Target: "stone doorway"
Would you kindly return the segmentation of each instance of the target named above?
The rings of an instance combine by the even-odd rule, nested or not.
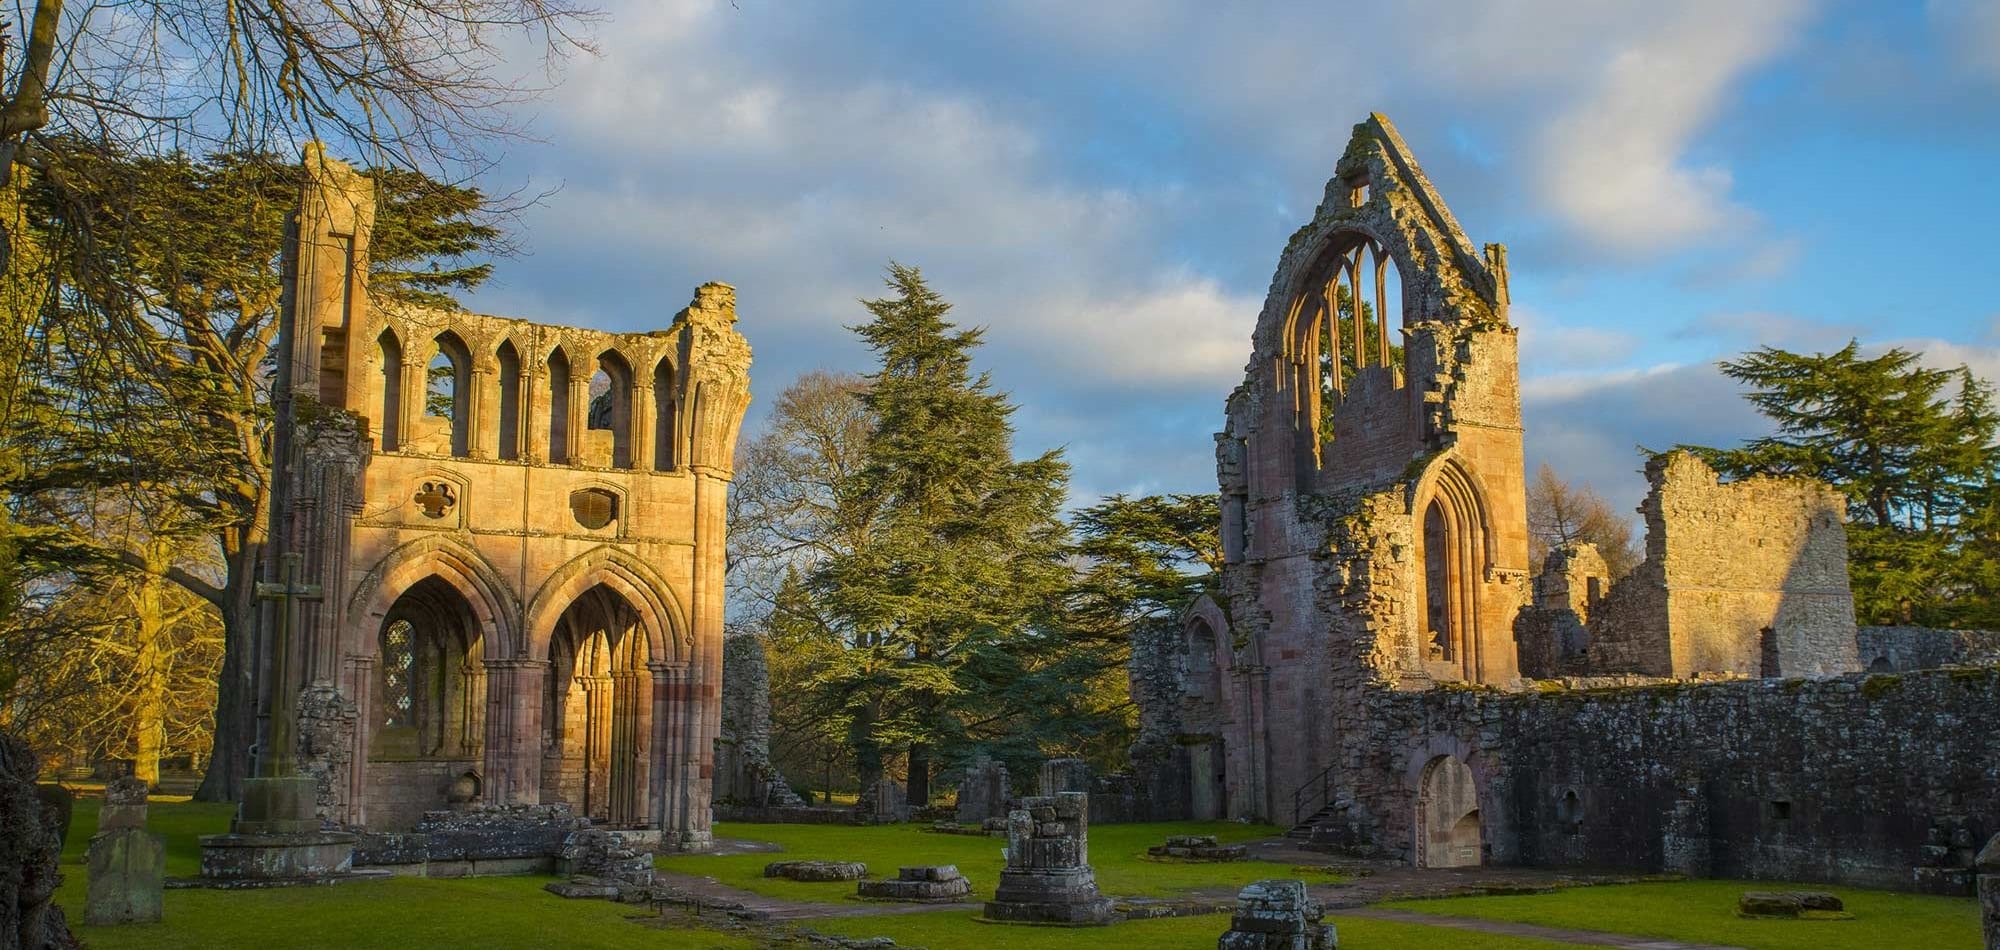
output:
[[[486,690],[481,625],[463,592],[434,574],[410,586],[389,608],[376,635],[377,657],[369,706],[367,802],[371,821],[380,827],[409,827],[427,811],[468,798],[461,778],[470,776],[475,788],[482,765],[485,724]]]
[[[1226,817],[1226,768],[1222,737],[1205,735],[1189,747],[1190,817],[1195,820],[1218,820]]]
[[[1483,831],[1475,778],[1469,766],[1455,756],[1440,755],[1427,762],[1420,779],[1416,821],[1414,862],[1418,867],[1436,868],[1477,866],[1482,863]]]
[[[544,686],[544,725],[543,800],[569,803],[578,813],[615,826],[633,827],[645,824],[651,720],[651,677],[647,641],[637,611],[618,593],[601,584],[582,593],[558,619],[550,645],[550,670]]]

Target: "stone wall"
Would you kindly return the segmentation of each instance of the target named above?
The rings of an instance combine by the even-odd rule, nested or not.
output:
[[[2000,631],[1978,630],[1952,630],[1903,626],[1862,626],[1857,631],[1858,660],[1869,672],[1902,672],[1951,666],[2000,664]]]
[[[1479,796],[1483,859],[1503,863],[1624,866],[1713,876],[1837,882],[1861,886],[1970,894],[1974,851],[2000,817],[2000,669],[1983,668],[1826,678],[1659,684],[1653,686],[1513,692],[1486,689],[1360,690],[1356,699],[1368,731],[1352,735],[1350,763],[1336,794],[1347,806],[1319,831],[1322,841],[1352,849],[1409,858],[1421,830],[1413,826],[1426,766],[1444,756],[1468,766]]]
[[[720,731],[715,743],[716,759],[713,781],[715,801],[738,805],[791,807],[804,805],[771,762],[769,746],[771,734],[769,676],[763,637],[752,634],[739,634],[725,639],[723,655],[723,677]]]
[[[1649,461],[1646,472],[1653,489],[1639,509],[1647,525],[1647,561],[1613,587],[1601,612],[1588,624],[1591,671],[1686,677],[1701,673],[1729,673],[1754,676],[1830,675],[1858,670],[1852,602],[1848,581],[1843,497],[1828,485],[1808,479],[1756,477],[1727,483],[1691,452],[1668,452]]]

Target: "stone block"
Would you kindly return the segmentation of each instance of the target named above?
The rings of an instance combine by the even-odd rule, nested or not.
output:
[[[94,926],[161,921],[165,873],[165,849],[160,838],[140,828],[127,827],[92,836],[87,854],[88,876],[85,922]]]
[[[781,878],[805,882],[856,881],[866,876],[868,867],[863,863],[810,860],[770,862],[765,866],[763,874],[768,878]]]
[[[1323,911],[1318,903],[1310,898],[1302,881],[1277,879],[1261,881],[1248,885],[1239,892],[1237,906],[1230,929],[1218,939],[1218,950],[1336,950],[1337,934],[1333,925],[1323,923]]]
[[[145,781],[128,776],[115,779],[106,785],[103,804],[99,811],[98,833],[131,829],[142,829],[146,826],[148,794],[148,789]]]
[[[2000,950],[2000,835],[1996,835],[1985,844],[1975,861],[1979,874],[1977,887],[1981,913],[1985,950]]]
[[[1828,892],[1808,891],[1754,891],[1743,893],[1739,900],[1738,916],[1757,918],[1796,918],[1804,916],[1822,916],[1844,914],[1844,904],[1840,898]]]
[[[938,866],[911,866],[899,868],[898,877],[892,880],[860,881],[857,886],[857,896],[868,899],[920,902],[954,902],[969,896],[971,883],[952,865]]]

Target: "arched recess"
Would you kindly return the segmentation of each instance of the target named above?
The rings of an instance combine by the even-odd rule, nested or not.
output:
[[[504,460],[516,460],[522,456],[523,432],[520,422],[524,414],[521,358],[512,341],[502,341],[496,352],[499,391],[497,428],[498,434],[497,458]]]
[[[470,453],[471,393],[472,360],[469,348],[457,333],[447,330],[435,336],[436,355],[426,368],[424,414],[446,419],[450,433],[450,454],[455,457],[467,457]]]
[[[543,802],[567,802],[580,814],[617,826],[638,826],[647,821],[653,720],[651,658],[638,607],[609,584],[600,583],[582,590],[557,616],[546,654],[549,665],[541,699],[545,741],[541,772]]]
[[[1396,257],[1385,243],[1364,227],[1346,226],[1329,232],[1312,264],[1300,270],[1291,289],[1281,331],[1280,392],[1289,392],[1299,480],[1306,488],[1323,465],[1325,445],[1333,439],[1333,416],[1350,392],[1363,385],[1392,389],[1403,386],[1403,353],[1399,331],[1412,321],[1404,302],[1405,282]]]
[[[571,366],[568,356],[561,347],[556,347],[547,358],[549,403],[548,434],[549,462],[558,464],[571,461],[574,453],[571,443],[570,419]]]
[[[658,361],[654,371],[653,391],[655,402],[653,446],[654,451],[653,468],[657,471],[668,471],[674,468],[679,454],[676,440],[680,429],[678,415],[678,395],[675,389],[675,371],[669,359],[664,357]]]
[[[1417,485],[1411,510],[1418,557],[1415,561],[1417,649],[1430,674],[1481,682],[1485,668],[1482,594],[1486,572],[1493,560],[1492,533],[1484,493],[1471,474],[1454,459],[1446,456],[1433,465]]]
[[[1242,736],[1244,731],[1229,724],[1242,722],[1231,674],[1234,652],[1227,619],[1214,599],[1204,594],[1189,607],[1183,619],[1182,631],[1187,663],[1185,684],[1184,733],[1178,738],[1186,759],[1188,817],[1198,820],[1218,820],[1230,816],[1231,735]]]
[[[1477,779],[1470,765],[1455,755],[1445,754],[1431,757],[1424,764],[1418,780],[1413,863],[1419,867],[1436,868],[1478,866],[1483,863],[1484,830]]]
[[[413,584],[433,577],[457,591],[466,601],[484,642],[484,656],[494,658],[517,656],[521,640],[514,624],[516,597],[500,573],[474,549],[443,534],[431,533],[393,549],[364,577],[349,601],[349,626],[373,634],[381,628],[393,605]]]
[[[622,549],[604,545],[577,556],[552,573],[532,597],[524,614],[529,655],[545,656],[562,612],[588,589],[601,585],[625,598],[636,611],[647,642],[647,653],[656,661],[683,665],[690,658],[692,644],[686,614],[669,584],[644,561]]]
[[[399,449],[402,438],[401,422],[403,374],[403,348],[394,328],[384,328],[377,341],[381,368],[380,391],[375,401],[380,451],[393,452]]]
[[[393,601],[376,631],[374,684],[365,691],[367,724],[359,733],[366,742],[365,810],[375,825],[394,828],[410,827],[427,810],[472,799],[477,793],[486,727],[486,698],[482,627],[472,604],[457,585],[435,574],[411,584]]]
[[[598,375],[593,377],[592,394],[587,421],[587,428],[594,431],[607,431],[611,438],[611,466],[617,468],[632,468],[634,376],[630,364],[616,349],[603,351],[598,357]]]

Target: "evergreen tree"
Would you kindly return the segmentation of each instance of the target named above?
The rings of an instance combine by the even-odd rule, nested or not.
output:
[[[891,263],[886,282],[893,295],[863,303],[872,318],[855,329],[880,358],[863,399],[875,421],[856,480],[878,523],[863,543],[820,564],[807,585],[848,644],[817,682],[850,713],[850,737],[864,784],[878,773],[883,751],[907,751],[910,801],[927,803],[933,755],[953,756],[1032,713],[1054,684],[1045,661],[1061,638],[1056,616],[1067,583],[1067,528],[1060,515],[1068,469],[1057,450],[1020,462],[1011,455],[1011,405],[971,363],[983,331],[958,328],[945,320],[951,306],[926,284],[916,268]]]
[[[1987,552],[2000,547],[1991,531],[2000,525],[1994,481],[2000,424],[1991,389],[1965,367],[1934,369],[1920,365],[1920,354],[1895,347],[1865,358],[1854,340],[1836,352],[1804,355],[1767,346],[1721,366],[1726,374],[1749,387],[1748,398],[1778,431],[1731,450],[1689,446],[1725,476],[1796,474],[1824,480],[1848,495],[1850,570],[1857,615],[1863,623],[1922,623],[1951,626],[1995,615],[1996,567]]]

